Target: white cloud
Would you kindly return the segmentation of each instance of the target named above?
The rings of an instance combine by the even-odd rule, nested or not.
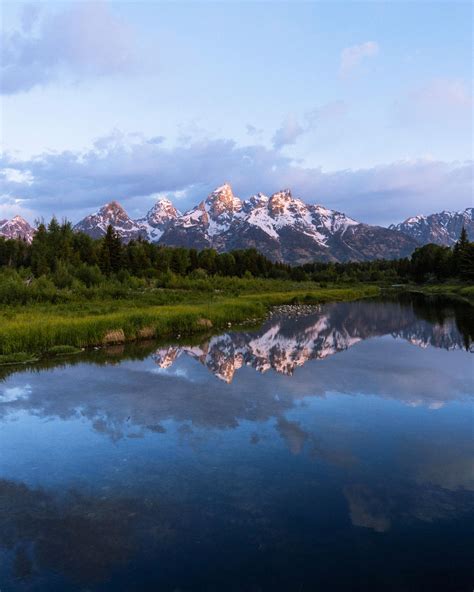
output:
[[[472,106],[472,93],[463,80],[457,79],[435,78],[412,93],[413,99],[422,105],[445,106],[456,108],[468,108]]]
[[[376,56],[379,52],[379,47],[378,42],[370,41],[363,42],[365,43],[344,48],[341,53],[340,66],[340,74],[343,78],[349,76],[359,65],[363,59]]]
[[[28,398],[31,394],[32,388],[29,384],[25,384],[27,385],[5,388],[0,393],[0,403],[10,403],[19,400]]]
[[[170,147],[164,142],[150,142],[149,138],[134,134],[129,136],[117,132],[108,137],[99,139],[90,149],[82,152],[45,153],[35,158],[22,161],[6,154],[0,158],[0,204],[13,205],[15,200],[21,200],[23,208],[34,212],[35,216],[66,215],[74,221],[111,199],[117,199],[134,212],[146,210],[152,204],[152,195],[166,193],[171,197],[185,195],[178,204],[180,209],[193,205],[225,179],[232,184],[237,195],[245,198],[258,191],[271,193],[283,187],[290,187],[296,195],[309,202],[316,202],[345,212],[361,221],[383,224],[400,221],[411,215],[468,207],[472,201],[473,161],[449,162],[422,159],[400,161],[363,169],[326,172],[317,167],[306,166],[277,150],[257,144],[242,146],[229,139],[202,140]],[[5,175],[6,168],[17,172]]]
[[[0,92],[4,95],[27,91],[37,86],[45,85],[60,79],[76,81],[85,77],[112,75],[130,68],[133,62],[134,36],[129,26],[114,15],[108,3],[103,0],[97,0],[89,2],[78,2],[60,12],[52,12],[42,16],[36,6],[27,6],[23,12],[21,29],[2,33],[2,62],[0,70]]]
[[[283,120],[281,125],[275,132],[272,138],[273,147],[278,150],[287,145],[295,144],[299,137],[315,129],[318,125],[343,118],[347,112],[347,106],[344,101],[338,100],[327,103],[308,112],[303,115],[301,124],[293,113],[289,115]]]
[[[465,129],[472,128],[472,113],[473,99],[472,92],[464,79],[434,78],[409,91],[396,102],[394,112],[396,122],[409,126],[428,125],[430,129],[437,130],[461,126]]]
[[[286,145],[295,144],[298,137],[306,131],[304,127],[300,125],[295,116],[290,114],[283,120],[281,127],[276,130],[272,140],[274,148],[279,149]]]

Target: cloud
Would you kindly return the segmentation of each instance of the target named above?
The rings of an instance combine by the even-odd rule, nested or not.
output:
[[[389,500],[384,496],[377,495],[368,486],[357,484],[346,486],[343,491],[348,502],[351,521],[354,526],[368,528],[380,533],[388,531],[391,526],[391,521],[388,514],[389,506]]]
[[[305,113],[301,124],[293,114],[288,115],[283,121],[280,127],[275,132],[272,139],[273,147],[278,150],[287,145],[295,144],[298,138],[304,134],[314,130],[318,126],[336,120],[341,120],[347,113],[347,106],[344,101],[336,100],[325,104]]]
[[[396,122],[410,126],[427,124],[431,126],[436,125],[436,130],[441,126],[450,126],[461,123],[465,129],[472,128],[472,113],[473,99],[472,92],[466,82],[461,79],[434,78],[408,92],[397,101],[395,105]]]
[[[260,137],[262,136],[264,130],[262,128],[258,128],[255,126],[251,124],[247,124],[246,127],[246,131],[249,136]]]
[[[29,5],[23,9],[20,29],[2,32],[2,62],[0,72],[0,92],[7,95],[28,91],[35,87],[49,84],[60,79],[76,81],[86,77],[106,76],[116,74],[130,68],[133,63],[134,37],[129,26],[113,14],[108,3],[102,0],[76,3],[61,12],[48,13],[42,17],[38,7]]]
[[[297,455],[301,453],[307,440],[310,438],[310,434],[300,427],[299,422],[287,420],[285,417],[280,417],[277,422],[276,428],[281,437],[285,440],[291,453]]]
[[[281,127],[276,130],[272,140],[274,148],[279,149],[286,145],[295,144],[298,137],[305,133],[306,129],[300,125],[294,115],[288,115],[282,123]]]
[[[413,94],[413,98],[422,105],[443,106],[458,108],[470,108],[472,105],[472,93],[468,88],[465,82],[459,79],[447,79],[437,78],[432,80],[418,89]]]
[[[135,215],[142,214],[156,194],[181,195],[180,208],[193,205],[225,179],[231,183],[236,194],[244,198],[260,191],[268,194],[284,187],[291,187],[294,194],[311,203],[320,203],[347,213],[365,222],[385,224],[397,222],[417,213],[430,213],[447,209],[461,209],[470,205],[472,195],[473,161],[453,162],[426,160],[399,161],[364,169],[325,172],[321,168],[307,166],[276,150],[259,144],[241,145],[230,139],[206,139],[169,147],[164,141],[136,134],[128,135],[116,131],[108,136],[100,138],[88,150],[81,152],[44,153],[30,159],[22,160],[7,154],[0,158],[0,205],[13,203],[47,217],[52,214],[65,215],[75,220],[109,200],[118,199]]]
[[[377,42],[371,41],[363,42],[365,43],[344,48],[341,53],[340,64],[340,75],[343,77],[347,77],[357,68],[364,58],[373,57],[379,53],[379,46]]]

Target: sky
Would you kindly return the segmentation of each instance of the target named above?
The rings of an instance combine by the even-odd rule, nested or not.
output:
[[[192,207],[218,186],[227,181],[242,200],[260,191],[269,194],[288,187],[296,197],[344,212],[363,222],[386,225],[412,215],[463,209],[473,205],[472,3],[452,1],[329,2],[221,2],[71,0],[62,2],[3,2],[0,6],[1,51],[0,62],[0,219],[20,214],[31,222],[39,218],[66,217],[74,222],[111,200],[118,200],[132,217],[143,216],[159,197],[167,196],[182,210]]]

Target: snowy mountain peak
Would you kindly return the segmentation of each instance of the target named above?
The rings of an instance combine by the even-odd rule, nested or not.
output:
[[[207,198],[205,202],[212,217],[216,218],[223,214],[231,214],[241,209],[241,203],[240,199],[234,196],[231,186],[226,183],[213,191]]]
[[[287,201],[292,199],[292,193],[290,189],[286,188],[287,189],[284,189],[274,193],[271,197],[271,199],[276,200],[280,200]]]
[[[267,206],[269,199],[269,197],[264,194],[259,192],[243,202],[242,203],[242,207],[243,211],[248,212],[256,208],[268,207]]]
[[[118,201],[114,200],[106,204],[99,209],[98,213],[102,213],[110,215],[121,215],[122,213],[126,213],[124,209]]]
[[[159,241],[165,244],[198,248],[214,248],[220,252],[235,249],[255,248],[271,259],[297,264],[315,260],[331,261],[360,260],[386,257],[390,258],[407,256],[417,247],[417,242],[397,232],[382,228],[361,224],[343,214],[320,206],[309,205],[294,196],[288,188],[275,193],[270,198],[259,192],[243,202],[235,197],[229,184],[225,184],[213,191],[205,200],[170,225]]]
[[[0,236],[9,239],[19,238],[31,243],[35,230],[23,217],[16,215],[10,220],[5,219],[0,221]]]
[[[170,200],[166,198],[160,198],[148,212],[144,220],[151,224],[156,226],[177,218],[182,214],[175,208]]]
[[[226,183],[218,187],[196,206],[183,214],[179,213],[168,199],[160,198],[144,218],[132,221],[121,206],[116,202],[109,203],[93,215],[85,218],[75,228],[98,238],[105,234],[108,224],[112,224],[125,242],[140,237],[167,245],[200,249],[213,248],[220,252],[237,249],[255,248],[270,259],[299,265],[310,261],[363,261],[381,258],[396,258],[409,256],[420,245],[438,238],[428,231],[433,219],[437,218],[437,232],[443,241],[448,234],[455,237],[450,244],[456,240],[463,225],[474,236],[473,209],[469,208],[462,212],[454,213],[445,212],[427,217],[417,216],[409,219],[397,227],[385,228],[361,223],[339,212],[320,205],[308,204],[293,195],[289,188],[278,191],[269,197],[262,193],[257,193],[243,202],[233,194],[230,184]]]
[[[146,236],[151,241],[156,242],[159,240],[167,228],[179,218],[182,214],[177,210],[169,199],[165,198],[160,198],[155,203],[152,208],[148,211],[146,216],[135,221],[136,223],[143,228]]]
[[[279,214],[284,212],[287,207],[293,200],[293,198],[290,189],[286,189],[275,193],[269,198],[268,206],[271,213],[275,214]]]
[[[403,233],[415,239],[423,244],[431,242],[442,245],[449,246],[453,245],[458,239],[462,229],[464,226],[471,240],[474,240],[474,208],[471,207],[461,211],[443,211],[439,213],[428,215],[419,215],[411,217],[396,225],[391,225],[389,228]]]
[[[97,212],[86,217],[74,226],[74,230],[84,232],[95,238],[101,238],[106,234],[108,226],[112,225],[120,237],[126,242],[140,238],[146,238],[147,233],[144,227],[139,223],[131,219],[123,207],[116,201],[111,201],[98,210]]]

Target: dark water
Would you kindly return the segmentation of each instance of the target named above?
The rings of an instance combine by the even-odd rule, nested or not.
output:
[[[162,347],[152,345],[104,351],[55,366],[9,374],[0,384],[0,591],[281,591],[469,591],[473,589],[474,459],[473,432],[473,355],[468,350],[474,330],[470,308],[433,303],[368,301],[328,305],[311,315],[294,319],[273,318],[255,332],[230,332],[193,345]]]

